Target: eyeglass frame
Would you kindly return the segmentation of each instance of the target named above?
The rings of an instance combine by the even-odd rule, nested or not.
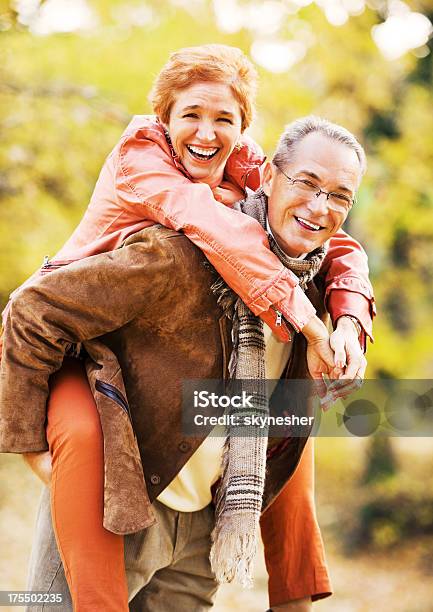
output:
[[[346,199],[346,197],[349,204],[345,211],[349,212],[353,206],[357,201],[356,194],[351,198],[345,195],[338,192],[330,191],[332,192],[327,192],[322,189],[317,185],[307,179],[294,179],[286,174],[278,165],[274,164],[278,171],[282,173],[285,177],[287,179],[294,185],[298,182],[300,182],[304,184],[309,183],[313,186],[317,187],[317,192],[313,193],[317,198],[322,194],[326,195],[326,200],[328,201],[330,196],[333,195],[341,196],[341,199]]]

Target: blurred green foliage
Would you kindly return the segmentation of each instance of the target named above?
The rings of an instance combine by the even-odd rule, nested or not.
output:
[[[411,560],[422,572],[433,573],[433,560],[431,545],[433,541],[433,488],[431,439],[425,438],[398,440],[380,436],[367,439],[320,438],[316,440],[318,507],[320,523],[328,537],[335,540],[339,549],[348,558],[359,557],[372,558],[394,551],[396,558],[410,551]]]
[[[346,531],[346,540],[350,549],[355,550],[368,548],[378,550],[385,550],[415,537],[433,535],[433,481],[430,474],[426,474],[424,479],[412,479],[406,474],[400,474],[399,477],[383,479],[366,487],[360,492],[353,510],[354,514]]]
[[[104,158],[115,144],[131,114],[151,112],[147,97],[153,79],[173,49],[213,41],[236,45],[248,53],[263,33],[245,25],[232,33],[218,29],[212,1],[147,2],[95,0],[87,2],[97,21],[89,31],[44,35],[35,35],[15,10],[19,4],[0,2],[0,301],[4,305],[10,292],[39,266],[45,254],[53,255],[73,230],[86,207]],[[286,71],[277,73],[262,68],[257,117],[252,133],[270,155],[284,124],[296,117],[313,112],[343,124],[360,136],[367,149],[369,169],[347,228],[368,250],[379,313],[375,330],[375,344],[369,348],[369,375],[421,378],[433,375],[431,312],[433,293],[431,255],[433,187],[433,71],[432,52],[421,58],[410,52],[391,62],[383,57],[371,37],[372,27],[384,20],[384,2],[373,1],[339,28],[329,23],[320,7],[314,3],[283,13],[275,35],[284,41],[308,40],[305,56]],[[433,18],[430,1],[411,2],[409,7]],[[253,2],[238,3],[245,12]]]

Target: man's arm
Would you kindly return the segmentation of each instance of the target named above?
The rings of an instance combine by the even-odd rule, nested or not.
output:
[[[372,324],[376,311],[373,291],[369,278],[368,259],[366,254],[359,243],[341,229],[330,241],[328,253],[320,272],[325,279],[325,299],[327,308],[335,329],[330,338],[330,343],[335,355],[335,362],[344,369],[340,379],[327,388],[330,393],[330,401],[339,397],[344,397],[351,392],[359,383],[359,379],[364,379],[367,363],[365,355],[368,336],[373,342]]]
[[[376,308],[374,298],[368,299],[362,294],[356,291],[351,291],[348,289],[335,289],[330,292],[327,302],[327,308],[335,329],[338,327],[339,322],[342,317],[349,316],[355,319],[358,323],[360,327],[359,340],[362,350],[365,354],[367,347],[367,337],[373,343],[373,320],[376,315]]]
[[[326,292],[325,296],[327,309],[335,327],[339,318],[344,315],[354,316],[359,322],[362,328],[361,341],[365,353],[366,335],[372,340],[372,320],[376,313],[372,286],[369,279],[368,259],[364,250],[358,242],[341,229],[330,241],[327,255],[321,269],[320,274],[324,277]]]
[[[170,240],[162,240],[159,232],[173,233],[153,227],[143,231],[127,241],[126,246],[115,251],[87,258],[46,275],[21,290],[13,299],[5,328],[0,384],[0,451],[24,453],[46,450],[45,426],[49,376],[61,366],[65,353],[70,345],[94,338],[119,328],[142,312],[150,311],[166,292],[173,278],[172,269],[174,258]]]

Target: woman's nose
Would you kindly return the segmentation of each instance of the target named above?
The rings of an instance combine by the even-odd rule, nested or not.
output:
[[[209,122],[203,121],[199,123],[197,130],[197,137],[203,142],[212,142],[215,138],[215,131],[213,125]]]

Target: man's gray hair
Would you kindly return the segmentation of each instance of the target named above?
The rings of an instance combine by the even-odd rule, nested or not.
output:
[[[305,137],[309,134],[315,132],[320,132],[329,138],[348,146],[355,151],[359,161],[361,170],[361,175],[365,173],[367,165],[364,149],[351,132],[339,125],[314,115],[310,115],[303,118],[298,119],[287,125],[279,140],[277,147],[272,160],[275,165],[282,168],[289,164],[293,156],[296,145]]]

